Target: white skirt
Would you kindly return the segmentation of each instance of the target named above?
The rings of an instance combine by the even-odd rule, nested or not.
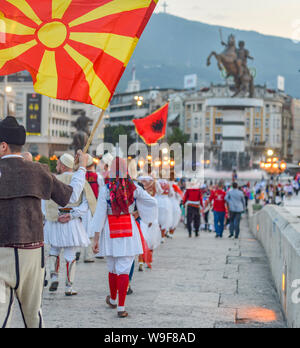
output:
[[[143,254],[143,249],[139,230],[136,223],[135,219],[131,216],[133,235],[132,237],[118,238],[110,238],[110,230],[109,226],[108,219],[106,219],[105,226],[101,234],[100,239],[100,252],[97,256],[105,257],[109,256],[114,257],[121,257],[134,256],[138,255]]]
[[[145,223],[141,222],[141,228],[145,239],[150,250],[153,250],[160,246],[162,237],[161,236],[161,231],[158,222],[156,222],[152,223],[151,227],[149,228]]]
[[[174,230],[177,228],[180,222],[181,218],[181,210],[180,205],[177,199],[176,198],[172,198],[171,200],[173,209],[173,216],[172,225],[171,229]]]
[[[64,248],[71,247],[86,247],[90,245],[90,241],[85,230],[83,225],[80,219],[74,219],[67,223],[63,224],[56,222],[51,222],[47,221],[44,227],[45,243],[54,247]]]
[[[85,229],[86,233],[89,239],[90,238],[94,238],[94,234],[92,230],[92,222],[93,218],[92,214],[90,210],[88,210],[88,212],[83,216],[82,217],[82,223]]]
[[[158,203],[159,215],[158,222],[162,230],[170,230],[173,224],[173,206],[171,201],[169,197],[165,195],[158,195],[154,198],[156,198]]]

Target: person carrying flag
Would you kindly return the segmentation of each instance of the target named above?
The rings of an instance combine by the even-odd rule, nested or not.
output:
[[[81,195],[85,182],[86,164],[87,160],[85,155],[80,150],[78,154],[79,162],[79,169],[73,176],[68,185],[61,182],[51,173],[48,166],[27,161],[21,156],[22,148],[26,141],[26,132],[23,126],[20,126],[14,117],[6,117],[0,124],[0,209],[1,213],[0,226],[0,291],[1,295],[0,308],[0,327],[5,328],[9,327],[15,297],[17,297],[23,316],[25,327],[30,328],[40,328],[44,326],[41,308],[42,296],[45,274],[44,247],[43,222],[41,207],[41,200],[47,200],[51,199],[63,208],[70,202],[76,202]]]

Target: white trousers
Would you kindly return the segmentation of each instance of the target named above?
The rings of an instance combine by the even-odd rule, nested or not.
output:
[[[50,252],[50,256],[59,256],[60,254],[62,249],[64,249],[64,257],[67,262],[72,263],[76,258],[76,252],[77,248],[75,247],[62,248],[56,247],[51,246]]]
[[[111,273],[119,275],[129,274],[131,270],[131,268],[135,258],[134,256],[126,257],[113,257],[107,256],[109,257],[106,257],[108,271]]]

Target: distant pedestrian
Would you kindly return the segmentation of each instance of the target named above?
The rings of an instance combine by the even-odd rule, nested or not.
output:
[[[237,183],[233,183],[233,187],[227,194],[225,198],[226,201],[229,207],[230,217],[230,238],[234,237],[234,235],[237,240],[239,238],[240,230],[240,226],[241,216],[243,212],[244,212],[246,208],[244,195],[242,191],[238,189],[238,185]]]
[[[194,229],[196,237],[199,237],[199,232],[201,224],[201,221],[200,208],[203,207],[203,201],[202,194],[200,188],[200,186],[197,181],[193,181],[189,183],[189,187],[186,191],[183,201],[183,205],[187,205],[187,227],[189,234],[190,239],[192,236],[192,231],[194,227]]]
[[[223,236],[224,228],[224,224],[226,212],[226,203],[225,199],[226,193],[223,188],[224,188],[224,184],[223,181],[220,181],[217,187],[217,189],[212,192],[210,197],[208,201],[206,201],[205,209],[209,203],[209,202],[213,202],[214,220],[216,236],[216,238],[222,238]]]

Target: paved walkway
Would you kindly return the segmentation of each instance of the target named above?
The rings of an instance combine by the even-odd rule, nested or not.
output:
[[[175,239],[169,240],[155,252],[153,271],[136,272],[133,283],[134,294],[128,297],[127,306],[130,316],[127,320],[116,319],[116,312],[107,308],[104,301],[108,291],[106,266],[104,261],[97,260],[95,264],[90,265],[78,263],[76,287],[79,292],[78,297],[66,298],[63,293],[64,289],[64,280],[62,276],[60,290],[53,296],[45,289],[43,310],[46,326],[64,328],[103,327],[114,328],[118,327],[165,328],[200,328],[255,327],[286,327],[284,321],[275,289],[273,285],[265,253],[260,245],[248,231],[247,219],[242,220],[242,233],[240,241],[228,240],[226,232],[223,240],[216,240],[213,233],[201,233],[200,238],[189,239],[186,232],[182,228],[177,231]],[[23,327],[17,307],[14,316],[14,327]]]

